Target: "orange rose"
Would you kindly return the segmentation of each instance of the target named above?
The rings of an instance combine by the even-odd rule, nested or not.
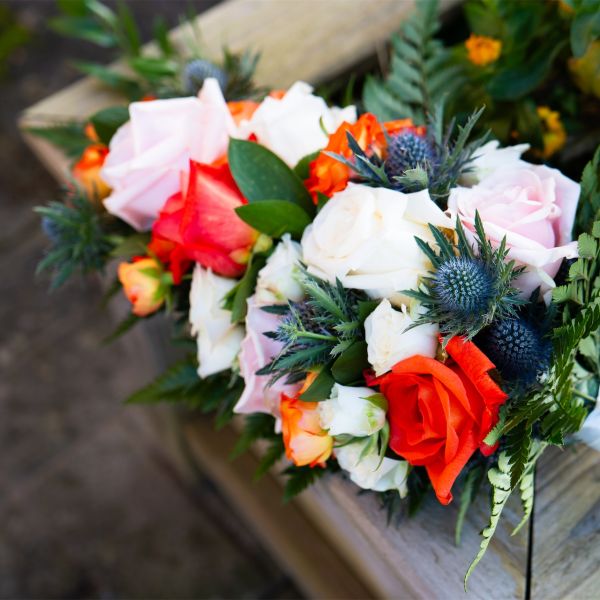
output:
[[[281,393],[281,402],[280,406],[283,438],[286,451],[286,457],[297,466],[324,466],[325,461],[330,457],[333,446],[333,438],[321,427],[317,402],[305,402],[299,399],[302,390],[293,399]],[[306,383],[303,389],[307,387]]]
[[[345,189],[351,176],[351,169],[334,158],[329,156],[324,152],[331,152],[342,155],[347,158],[352,158],[352,153],[348,145],[347,131],[355,138],[362,149],[368,154],[384,155],[387,144],[385,132],[390,136],[406,130],[413,131],[419,135],[424,135],[425,131],[424,127],[415,127],[410,119],[404,119],[388,122],[381,125],[373,114],[365,113],[353,125],[344,121],[330,137],[326,147],[310,165],[309,177],[306,181],[306,186],[317,204],[319,192],[330,198],[335,193]]]
[[[80,159],[74,166],[72,172],[74,177],[84,189],[88,197],[100,200],[108,196],[110,192],[110,187],[100,178],[100,171],[109,152],[108,148],[102,144],[92,144],[85,149]]]
[[[167,281],[161,264],[154,258],[147,257],[135,260],[131,263],[121,263],[118,268],[118,277],[123,287],[126,296],[132,305],[132,312],[139,317],[144,317],[158,310],[165,301]]]
[[[231,101],[227,103],[230,112],[237,126],[244,120],[249,120],[260,105],[258,102],[247,100],[241,101]]]
[[[438,499],[442,504],[448,504],[452,499],[451,488],[457,477],[478,447],[486,456],[495,450],[482,442],[497,421],[499,408],[508,397],[488,375],[494,364],[471,342],[455,336],[448,344],[446,349],[450,357],[445,363],[426,357],[417,355],[397,363],[390,372],[377,380],[389,406],[388,418],[390,423],[390,448],[413,465],[425,466]]]

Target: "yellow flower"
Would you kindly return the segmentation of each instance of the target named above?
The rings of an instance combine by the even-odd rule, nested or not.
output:
[[[465,41],[465,45],[468,55],[468,59],[474,64],[478,66],[485,66],[497,60],[501,54],[502,42],[493,38],[471,34],[469,38]]]
[[[567,137],[566,131],[561,121],[559,112],[551,110],[548,106],[539,106],[536,111],[541,122],[543,133],[543,141],[544,147],[542,153],[542,157],[546,159],[553,155],[565,145]]]

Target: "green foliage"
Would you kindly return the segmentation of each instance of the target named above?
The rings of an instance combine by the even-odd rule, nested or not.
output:
[[[72,196],[65,202],[51,202],[48,206],[36,207],[35,211],[43,217],[42,224],[51,242],[51,246],[45,257],[38,265],[38,272],[50,269],[54,273],[52,287],[57,288],[78,270],[85,274],[103,269],[115,245],[108,231],[107,220],[111,218],[99,208],[97,204],[87,199],[81,190],[75,188]]]
[[[581,180],[581,189],[580,196],[576,218],[576,229],[577,233],[589,231],[589,224],[600,220],[600,146],[598,146],[591,161],[584,168]]]
[[[460,503],[455,528],[455,545],[460,547],[461,537],[465,519],[469,508],[472,504],[476,497],[484,479],[485,471],[485,465],[477,463],[470,467],[465,477],[460,498]]]
[[[289,233],[293,238],[299,240],[304,230],[311,222],[311,218],[302,207],[290,202],[282,200],[263,200],[241,206],[235,209],[236,212],[241,219],[259,231],[272,237],[279,238],[285,233]]]
[[[482,530],[482,538],[479,551],[469,567],[464,579],[465,591],[467,590],[467,582],[474,569],[483,557],[496,530],[502,512],[511,493],[515,489],[516,485],[520,485],[525,476],[532,475],[536,462],[547,445],[533,440],[523,472],[514,485],[512,482],[513,478],[511,458],[505,452],[501,452],[498,458],[497,466],[489,469],[487,476],[492,487],[491,508],[490,520],[488,526]],[[532,479],[528,479],[525,485],[527,496],[533,493]]]
[[[271,439],[264,453],[261,457],[259,464],[254,475],[254,479],[257,480],[264,476],[282,457],[285,450],[283,440],[281,434]]]
[[[281,438],[280,435],[275,434],[275,418],[271,415],[263,413],[253,413],[246,416],[244,422],[244,428],[240,436],[237,441],[231,454],[231,458],[235,458],[239,456],[250,449],[253,444],[262,439],[272,439]]]
[[[113,136],[119,127],[129,120],[129,109],[124,106],[113,106],[99,111],[90,117],[90,120],[100,141],[104,144],[108,145]]]
[[[231,322],[235,323],[244,321],[247,311],[247,300],[254,292],[259,272],[266,263],[267,253],[259,252],[253,252],[243,276],[239,281],[224,298],[224,308],[231,311]]]
[[[289,303],[288,307],[275,306],[271,309],[280,313],[285,312],[277,331],[264,334],[283,342],[283,347],[279,355],[257,373],[263,375],[271,375],[275,380],[287,375],[288,381],[299,381],[312,368],[332,365],[332,374],[335,380],[336,375],[345,381],[359,379],[361,375],[359,371],[366,360],[366,349],[364,345],[356,346],[363,338],[362,322],[359,313],[359,302],[365,298],[360,292],[346,290],[339,281],[332,284],[303,271],[300,281],[307,299],[299,303]]]
[[[574,14],[572,18],[570,30],[570,40],[572,52],[575,57],[579,57],[583,56],[591,43],[600,37],[600,8],[597,0],[566,0],[568,5],[574,10]]]
[[[515,267],[514,261],[506,261],[508,251],[505,238],[497,248],[493,248],[486,236],[480,216],[476,212],[475,223],[477,251],[472,247],[458,218],[456,222],[457,244],[451,243],[442,230],[430,225],[430,229],[439,250],[434,250],[429,243],[415,237],[416,242],[431,262],[433,268],[426,277],[422,278],[420,290],[407,290],[403,293],[420,301],[427,311],[418,318],[417,323],[439,323],[441,332],[445,341],[456,335],[463,335],[469,340],[493,320],[515,317],[517,308],[524,303],[518,296],[518,290],[512,287],[513,280],[523,272],[523,268]],[[449,301],[445,279],[451,280],[457,256],[465,260],[463,266],[470,267],[477,273],[481,272],[486,279],[482,290],[477,289],[473,304],[464,300],[458,303]],[[461,288],[460,293],[464,294],[465,290]]]
[[[300,396],[300,400],[310,402],[318,402],[326,400],[330,398],[331,390],[335,382],[335,380],[332,374],[330,365],[324,365],[312,383]]]
[[[314,205],[311,198],[302,181],[278,156],[266,148],[254,142],[232,139],[229,144],[228,159],[232,175],[241,191],[249,203],[274,200],[285,201],[296,205],[305,211],[309,216],[314,214]]]
[[[224,372],[209,376],[203,379],[198,376],[196,359],[192,356],[188,356],[168,369],[148,385],[131,395],[125,402],[135,404],[177,403],[185,405],[191,409],[207,413],[216,412],[217,426],[223,426],[231,419],[233,407],[239,398],[243,390],[243,380],[233,373]]]
[[[288,502],[317,481],[327,473],[327,469],[319,467],[301,466],[303,467],[290,466],[284,470],[284,474],[287,476],[284,489],[284,502]]]
[[[451,63],[449,51],[434,37],[440,26],[437,16],[438,0],[422,0],[416,3],[415,13],[404,22],[399,33],[392,38],[392,52],[390,72],[383,81],[373,78],[368,78],[363,91],[363,101],[366,109],[385,121],[403,118],[412,118],[416,124],[424,124],[427,115],[435,104],[444,98],[457,92],[463,80],[461,65]]]
[[[139,100],[149,94],[164,98],[190,95],[184,87],[184,73],[187,62],[202,57],[201,38],[194,23],[194,14],[188,16],[190,36],[186,40],[189,60],[179,56],[169,38],[167,24],[161,19],[157,19],[153,29],[154,47],[151,54],[144,51],[141,44],[141,35],[132,13],[125,1],[119,1],[115,9],[97,0],[66,0],[57,2],[62,14],[51,20],[50,25],[54,30],[64,35],[78,38],[118,52],[124,59],[127,69],[107,67],[102,64],[76,61],[74,65],[80,70],[95,77],[124,95],[131,101]],[[224,48],[221,67],[227,76],[227,85],[223,91],[228,99],[233,100],[264,95],[264,91],[254,86],[252,80],[259,56],[250,52],[235,54]]]
[[[26,132],[42,138],[46,140],[61,150],[69,159],[76,159],[82,154],[86,147],[90,145],[90,140],[85,136],[83,123],[70,122],[72,123],[54,124],[42,127],[32,127],[26,128]]]

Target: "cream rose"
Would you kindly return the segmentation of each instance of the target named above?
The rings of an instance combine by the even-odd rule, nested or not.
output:
[[[117,216],[138,230],[149,230],[166,200],[180,189],[182,172],[188,172],[190,159],[204,163],[211,163],[226,152],[230,136],[236,135],[236,128],[216,79],[207,79],[197,97],[168,99],[132,103],[129,108],[130,120],[117,131],[110,144],[110,150],[100,174],[101,178],[112,188],[112,193],[103,201],[107,211]]]
[[[510,257],[528,270],[514,283],[526,298],[540,285],[542,294],[549,292],[555,285],[553,280],[564,258],[573,258],[577,256],[577,243],[571,241],[571,234],[581,186],[555,170],[545,166],[523,163],[524,166],[508,166],[501,168],[472,188],[457,187],[451,190],[448,205],[448,213],[454,219],[457,215],[467,230],[474,231],[475,211],[479,211],[487,237],[496,247],[505,236]]]
[[[341,468],[349,473],[350,478],[355,484],[364,489],[369,489],[380,492],[391,490],[397,490],[402,498],[408,494],[407,481],[409,470],[409,462],[384,457],[383,461],[374,449],[365,454],[366,447],[370,440],[359,440],[335,449],[335,456]]]
[[[295,82],[281,98],[266,97],[249,121],[241,124],[241,130],[244,137],[254,134],[260,143],[270,149],[292,167],[303,157],[325,147],[329,139],[323,129],[332,134],[343,121],[352,123],[356,122],[356,110],[353,105],[343,109],[329,108],[323,98],[312,94],[313,88],[304,82]]]
[[[203,378],[215,373],[231,368],[240,348],[244,333],[243,327],[231,323],[231,313],[220,306],[224,297],[235,285],[237,281],[216,275],[197,264],[193,273],[190,295],[190,310],[189,317],[192,335],[197,336],[197,341],[199,368],[197,373]]]
[[[303,291],[295,276],[298,271],[299,263],[301,256],[301,246],[296,242],[292,241],[289,234],[285,234],[267,261],[266,265],[259,271],[257,282],[255,296],[257,303],[262,305],[271,304],[287,303],[288,300],[299,301],[303,298]]]
[[[388,300],[384,299],[367,318],[364,324],[367,346],[368,360],[378,376],[388,371],[398,362],[415,355],[420,355],[434,358],[437,352],[438,342],[437,338],[439,330],[436,324],[425,324],[410,328],[414,323],[417,315],[418,307],[413,308],[413,316],[406,305],[402,305],[400,311],[394,309]]]
[[[378,402],[368,399],[374,396],[380,397],[372,389],[365,387],[353,387],[334,384],[329,399],[318,403],[318,408],[321,425],[331,436],[346,434],[361,437],[372,435],[381,429],[385,423],[385,410]]]
[[[575,434],[575,439],[584,443],[595,450],[600,451],[600,394],[599,392],[597,399],[595,408],[591,412],[586,419],[580,431]]]
[[[407,194],[383,188],[373,188],[363,185],[350,183],[346,189],[334,195],[319,213],[312,224],[305,230],[302,240],[303,259],[311,273],[330,281],[339,278],[345,287],[365,290],[373,298],[388,298],[395,304],[410,302],[399,291],[416,288],[418,279],[430,269],[430,263],[415,241],[415,236],[433,243],[433,238],[428,227],[428,223],[441,227],[452,228],[452,222],[435,204],[430,198],[427,190]]]

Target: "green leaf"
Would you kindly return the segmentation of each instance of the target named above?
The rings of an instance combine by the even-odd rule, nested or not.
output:
[[[531,60],[514,67],[502,70],[490,80],[487,86],[487,90],[494,99],[500,101],[509,101],[518,99],[528,94],[541,84],[547,77],[555,59],[565,46],[566,42],[556,45],[551,52],[547,52],[546,48],[542,48]]]
[[[26,129],[26,132],[46,140],[66,154],[70,158],[78,158],[90,144],[90,140],[84,135],[84,127],[82,123],[68,123],[70,124],[56,125],[48,127],[31,127]]]
[[[94,114],[90,119],[101,142],[108,145],[113,136],[119,127],[129,120],[129,109],[124,106],[114,106],[102,110]]]
[[[310,386],[300,395],[299,399],[303,401],[312,402],[318,402],[326,400],[330,398],[331,390],[335,382],[331,374],[329,366],[324,366]]]
[[[257,441],[264,438],[270,439],[282,436],[275,435],[275,418],[269,414],[261,413],[253,413],[246,417],[244,423],[244,428],[231,453],[229,458],[234,459],[250,449],[251,446]]]
[[[326,473],[326,469],[317,466],[313,468],[306,466],[301,467],[291,466],[283,472],[288,476],[284,489],[284,502],[287,503],[319,479]]]
[[[79,38],[103,47],[113,47],[117,45],[116,38],[112,32],[107,31],[92,18],[87,16],[81,17],[67,17],[55,17],[49,21],[49,27],[58,33],[71,37]]]
[[[304,209],[298,205],[284,200],[261,200],[238,207],[235,211],[241,219],[259,231],[277,239],[287,232],[295,239],[300,239],[304,230],[310,223],[311,219]]]
[[[179,67],[176,61],[169,59],[157,57],[145,57],[139,56],[129,60],[130,67],[138,73],[138,74],[151,80],[159,79],[167,77],[173,77],[177,75]]]
[[[141,320],[141,317],[136,316],[135,314],[131,313],[120,322],[114,331],[102,340],[102,344],[106,345],[114,341],[119,338],[127,332]]]
[[[134,233],[134,234],[115,240],[116,244],[113,250],[111,251],[110,256],[114,258],[121,258],[128,259],[134,256],[145,255],[147,252],[147,245],[150,240],[150,233]]]
[[[578,58],[584,55],[589,45],[600,36],[600,11],[597,0],[582,0],[579,4],[578,8],[571,24],[570,38],[572,53]]]
[[[140,86],[139,82],[118,72],[114,69],[96,63],[81,61],[74,61],[74,66],[79,70],[96,78],[107,85],[121,92],[129,98],[134,98],[140,95]]]
[[[247,299],[254,291],[256,284],[258,273],[266,263],[266,256],[261,254],[253,255],[242,278],[232,291],[232,300],[230,309],[232,313],[231,319],[232,323],[240,322],[244,320],[247,312]]]
[[[247,199],[249,203],[260,201],[270,200],[274,198],[296,204],[309,215],[313,215],[315,208],[311,198],[302,181],[281,159],[268,149],[254,142],[232,139],[229,144],[228,159],[231,172],[242,193]]]
[[[307,155],[300,159],[300,160],[294,168],[294,172],[302,181],[306,180],[309,176],[309,171],[310,163],[314,161],[319,155],[321,151],[316,151],[312,153]]]
[[[332,366],[331,372],[335,380],[339,383],[346,385],[359,381],[363,378],[363,371],[369,367],[367,356],[367,345],[365,341],[356,341],[344,352],[336,359]]]

